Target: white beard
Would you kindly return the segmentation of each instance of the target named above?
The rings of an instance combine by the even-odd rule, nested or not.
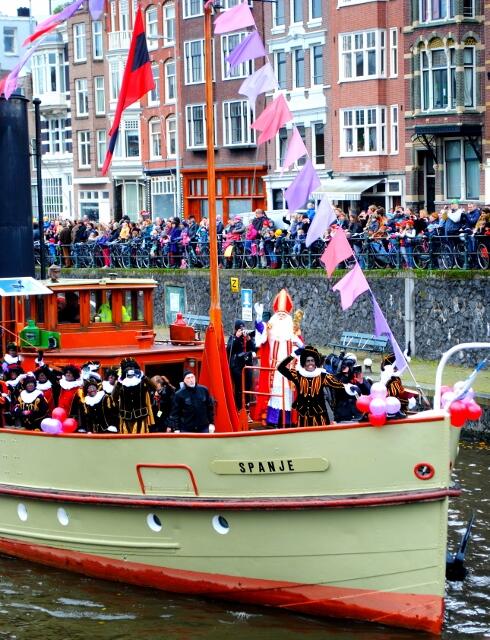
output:
[[[274,314],[271,318],[269,322],[268,335],[269,341],[275,341],[282,342],[291,341],[294,336],[293,321],[292,317],[290,315],[284,316],[279,316],[278,314]]]

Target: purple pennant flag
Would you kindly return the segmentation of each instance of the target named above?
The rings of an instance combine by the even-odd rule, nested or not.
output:
[[[278,88],[278,83],[271,65],[269,61],[250,76],[245,79],[237,92],[247,97],[252,109],[255,109],[255,103],[258,95]]]
[[[89,7],[92,19],[97,21],[102,14],[104,6],[104,0],[89,0]]]
[[[324,195],[310,224],[308,230],[305,243],[307,247],[308,247],[321,237],[328,228],[337,221],[335,214],[327,195]]]
[[[266,51],[260,36],[256,30],[254,30],[239,43],[230,53],[225,59],[233,67],[253,59],[266,55]]]
[[[18,80],[20,72],[29,59],[35,52],[39,45],[43,43],[44,38],[41,38],[33,44],[31,48],[25,50],[18,62],[12,70],[4,80],[0,89],[0,96],[2,92],[7,101],[18,86]]]
[[[375,335],[378,336],[385,336],[390,340],[395,357],[395,362],[398,372],[400,373],[408,366],[406,359],[393,334],[382,311],[377,302],[373,293],[371,291],[374,313]]]
[[[300,173],[295,178],[285,192],[285,196],[288,206],[289,211],[292,213],[304,205],[308,199],[309,195],[321,185],[318,175],[314,168],[310,159],[308,158]]]

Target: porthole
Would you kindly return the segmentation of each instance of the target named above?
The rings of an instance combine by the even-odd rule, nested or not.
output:
[[[27,521],[28,517],[28,513],[27,508],[23,503],[19,503],[17,507],[17,512],[19,519],[23,522]]]
[[[146,519],[148,527],[153,531],[156,532],[160,532],[162,529],[162,524],[160,518],[155,514],[149,514]]]
[[[414,469],[414,473],[417,478],[421,480],[429,480],[433,478],[435,474],[435,469],[430,463],[422,462],[415,465]]]
[[[57,512],[57,516],[59,523],[63,526],[67,526],[69,523],[69,518],[68,514],[64,508],[58,508]]]
[[[228,533],[230,529],[230,526],[228,522],[222,515],[217,515],[212,518],[212,523],[214,530],[218,533],[223,535]]]

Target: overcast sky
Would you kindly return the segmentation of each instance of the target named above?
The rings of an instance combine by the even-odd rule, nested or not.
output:
[[[0,0],[0,13],[8,15],[16,15],[17,11],[17,7],[27,7],[31,6],[33,16],[39,19],[49,15],[49,0],[31,0],[31,2],[28,0]],[[63,0],[52,0],[51,5],[53,9],[57,6],[64,3]]]

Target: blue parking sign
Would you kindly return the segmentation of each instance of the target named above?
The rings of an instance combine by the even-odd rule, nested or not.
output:
[[[242,313],[241,317],[243,321],[253,321],[253,289],[245,289],[241,288],[241,299]]]

